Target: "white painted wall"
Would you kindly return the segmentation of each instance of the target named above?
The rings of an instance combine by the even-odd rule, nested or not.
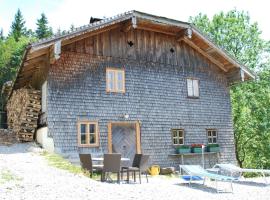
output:
[[[49,137],[48,136],[48,128],[46,127],[42,127],[37,130],[36,139],[39,144],[41,144],[42,147],[47,151],[51,153],[55,152],[54,151],[54,143],[53,138]]]

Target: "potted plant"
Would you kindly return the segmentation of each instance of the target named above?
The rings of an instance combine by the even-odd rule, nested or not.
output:
[[[202,150],[203,144],[192,144],[191,147],[192,153],[202,153]],[[205,149],[204,150],[205,152]]]
[[[191,147],[187,145],[182,145],[176,148],[176,152],[177,154],[186,153],[190,153],[191,151]]]
[[[219,144],[208,144],[207,147],[207,151],[210,152],[220,152]]]

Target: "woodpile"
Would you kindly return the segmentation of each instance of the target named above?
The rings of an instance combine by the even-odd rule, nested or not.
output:
[[[27,89],[23,88],[18,90],[13,91],[13,93],[7,104],[7,117],[8,127],[13,130],[16,134],[18,140],[21,141],[33,141],[35,132],[37,127],[38,116],[40,112],[41,108],[41,95],[39,90]]]

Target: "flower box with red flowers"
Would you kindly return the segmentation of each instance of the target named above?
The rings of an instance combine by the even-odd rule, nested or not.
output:
[[[192,153],[202,153],[202,150],[205,152],[206,149],[204,144],[193,144],[191,145],[192,151]]]

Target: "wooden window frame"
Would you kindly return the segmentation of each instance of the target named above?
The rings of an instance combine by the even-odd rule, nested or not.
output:
[[[81,147],[99,147],[99,130],[98,123],[97,121],[81,120],[82,121],[78,121],[77,126],[77,130],[78,146]],[[89,126],[92,124],[96,125],[95,126],[95,132],[96,142],[94,144],[90,144],[90,137]],[[81,144],[81,124],[86,124],[86,142],[88,143],[84,144]]]
[[[173,146],[180,146],[185,144],[185,133],[184,129],[171,129],[172,142]],[[179,132],[177,136],[177,137],[174,137],[173,133],[174,131],[178,131],[178,132],[182,131],[182,135],[184,136],[180,137],[179,136]],[[174,141],[175,138],[178,140],[178,144],[175,144]],[[179,143],[180,139],[183,139],[183,143],[181,145],[180,142]]]
[[[106,92],[111,93],[125,93],[125,70],[122,68],[106,68]],[[122,72],[122,73],[123,81],[122,79],[123,90],[119,90],[117,87],[118,83],[118,72]],[[113,89],[109,89],[108,84],[109,84],[108,75],[109,72],[113,72],[113,78],[114,76],[113,85],[114,86]]]
[[[200,98],[200,80],[197,78],[192,77],[188,77],[186,78],[186,82],[187,86],[186,84],[187,88],[187,96],[188,98],[192,98],[196,99]],[[193,81],[196,81],[194,80],[198,81],[198,96],[195,96],[194,94],[194,90]],[[192,91],[193,95],[191,95],[193,96],[189,95],[188,90],[188,80],[192,80]]]
[[[214,144],[218,144],[218,133],[217,129],[206,129],[207,141],[208,144]],[[212,132],[215,131],[216,132],[216,136],[213,136]],[[216,142],[215,143],[213,142],[213,138],[216,138]],[[211,132],[211,136],[208,135],[209,130]],[[209,137],[211,140],[211,142],[209,142]]]

